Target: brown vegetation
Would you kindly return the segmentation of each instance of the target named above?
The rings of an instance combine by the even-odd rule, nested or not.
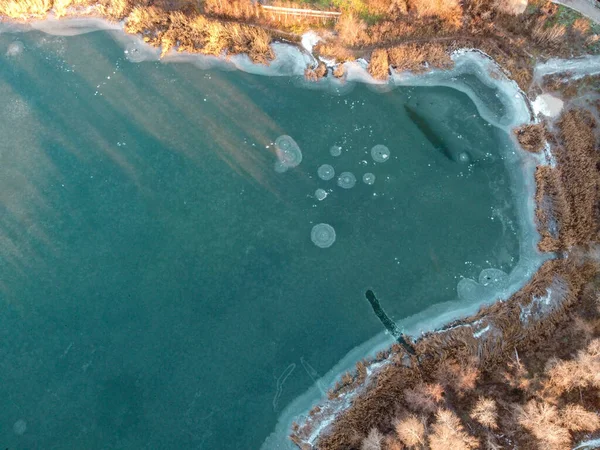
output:
[[[40,17],[44,17],[51,8],[53,3],[52,0],[0,0],[0,15],[8,16],[8,17],[16,19],[24,19]]]
[[[575,246],[583,246],[599,242],[600,238],[600,225],[598,221],[598,205],[600,205],[600,154],[597,147],[596,120],[590,112],[582,109],[570,109],[563,113],[557,124],[556,141],[553,152],[558,164],[554,167],[544,166],[538,167],[536,174],[537,189],[536,198],[538,205],[536,213],[542,237],[538,247],[543,251],[552,251],[567,250]]]
[[[250,0],[0,0],[0,14],[17,19],[43,16],[52,8],[57,15],[78,14],[81,10],[88,14],[100,14],[114,20],[126,20],[128,31],[142,34],[147,42],[163,47],[163,54],[170,49],[216,54],[248,52],[255,62],[268,62],[272,56],[269,44],[273,38],[299,39],[299,33],[310,28],[334,28],[337,33],[326,33],[326,38],[316,49],[317,53],[344,61],[372,55],[371,74],[380,79],[386,79],[385,56],[383,48],[387,49],[387,60],[397,70],[422,71],[428,67],[447,68],[452,66],[448,52],[459,47],[475,47],[481,49],[497,60],[507,73],[526,91],[531,81],[532,63],[537,57],[575,55],[588,51],[600,38],[593,32],[588,19],[578,18],[565,24],[556,19],[558,8],[546,0],[531,0],[529,8],[524,12],[524,0],[371,0],[331,1],[342,8],[339,20],[274,12],[263,8],[260,3]],[[306,9],[306,3],[270,0],[268,4]]]
[[[546,132],[544,124],[539,123],[537,124],[527,124],[515,129],[515,134],[520,145],[524,149],[530,152],[537,153],[542,150],[546,141],[545,134]]]

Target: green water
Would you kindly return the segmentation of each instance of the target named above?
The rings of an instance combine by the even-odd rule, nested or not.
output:
[[[518,247],[509,181],[500,155],[509,138],[482,120],[468,97],[450,88],[405,88],[379,94],[361,84],[342,96],[302,87],[298,79],[253,76],[242,72],[202,71],[189,64],[130,63],[108,35],[100,32],[68,38],[32,33],[0,36],[0,446],[11,449],[256,449],[271,431],[282,408],[312,384],[311,375],[324,374],[350,350],[383,330],[363,293],[371,287],[392,319],[398,320],[456,296],[456,285],[462,276],[476,278],[482,268],[494,267],[509,271],[516,263]],[[424,114],[431,126],[456,130],[451,142],[462,142],[478,158],[474,164],[460,164],[435,148],[407,115],[405,104]],[[304,152],[301,165],[283,174],[275,172],[274,140],[285,133],[293,137]],[[338,173],[352,170],[359,182],[347,191],[316,177],[318,166],[331,163]],[[317,248],[309,239],[313,224],[327,222],[336,229],[337,241],[328,249]],[[375,165],[368,150],[376,144],[388,145],[391,160]],[[18,55],[5,55],[6,48],[17,39],[25,46]],[[371,187],[360,181],[366,171],[377,175]],[[338,159],[328,154],[332,144],[344,148]],[[322,202],[313,196],[318,187],[330,193]]]

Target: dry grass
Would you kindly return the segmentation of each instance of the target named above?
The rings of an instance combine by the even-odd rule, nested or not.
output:
[[[449,69],[453,67],[453,62],[445,46],[435,43],[430,43],[426,44],[408,44],[392,47],[388,51],[389,62],[394,69],[399,72],[408,71],[416,73],[422,72],[432,68]]]
[[[541,123],[537,124],[528,124],[515,129],[514,132],[521,147],[529,152],[538,153],[542,150],[546,141],[545,136],[546,131],[545,126]]]
[[[52,0],[0,0],[0,15],[11,17],[10,18],[23,20],[23,19],[44,17],[51,8],[53,3]]]
[[[463,11],[460,0],[409,0],[409,9],[414,10],[419,17],[428,17],[433,16],[441,18],[441,19],[452,27],[458,29],[462,24]]]
[[[265,63],[272,59],[274,55],[270,46],[271,36],[265,29],[233,22],[224,22],[207,18],[202,15],[195,15],[189,16],[179,12],[166,13],[163,9],[152,7],[137,7],[132,10],[128,18],[125,28],[128,33],[141,33],[147,42],[162,47],[162,56],[177,45],[177,50],[215,55],[247,53],[254,62]]]
[[[600,202],[600,179],[598,175],[600,168],[600,155],[597,150],[596,120],[590,112],[580,109],[570,109],[563,113],[557,123],[558,131],[556,138],[555,156],[559,164],[556,168],[540,167],[536,170],[536,182],[539,186],[535,197],[538,204],[536,215],[539,223],[545,225],[540,231],[542,238],[538,247],[543,251],[552,251],[565,250],[578,245],[582,246],[600,242],[600,224],[598,214],[598,206]],[[559,224],[558,229],[552,229],[551,223]],[[561,147],[565,150],[557,151]]]
[[[383,80],[387,80],[389,73],[389,66],[388,51],[385,49],[376,49],[371,55],[371,59],[368,68],[370,74],[376,79]]]
[[[565,25],[557,24],[547,27],[545,18],[540,18],[535,24],[532,29],[531,34],[532,39],[540,45],[553,47],[559,44],[564,38],[567,30]]]

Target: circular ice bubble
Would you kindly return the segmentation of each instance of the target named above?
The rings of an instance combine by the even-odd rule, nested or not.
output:
[[[345,172],[341,173],[337,180],[337,185],[345,189],[349,189],[355,186],[356,182],[356,177],[350,172]]]
[[[365,173],[362,179],[365,184],[369,185],[373,185],[375,181],[376,176],[372,173]]]
[[[147,56],[141,47],[141,44],[134,42],[129,43],[124,51],[125,56],[127,60],[133,63],[138,63],[142,62],[147,59]]]
[[[503,271],[499,269],[491,268],[481,270],[479,277],[479,283],[484,286],[496,287],[500,287],[505,286],[508,282],[508,274]]]
[[[275,172],[279,173],[283,173],[287,171],[288,169],[289,168],[280,161],[276,161],[274,165],[274,168]]]
[[[27,428],[27,424],[25,420],[21,419],[19,419],[14,423],[13,428],[14,433],[18,435],[23,435],[25,432]]]
[[[467,164],[469,164],[471,161],[470,155],[466,152],[461,152],[458,157],[460,163]]]
[[[333,146],[330,148],[330,152],[331,156],[337,157],[341,155],[342,151],[341,147],[337,146]]]
[[[386,146],[379,144],[374,146],[371,150],[371,154],[372,158],[375,162],[381,163],[385,162],[389,159],[390,155],[390,151]]]
[[[11,43],[10,43],[7,49],[6,54],[7,57],[13,57],[17,56],[22,53],[22,52],[24,48],[24,44],[20,41],[15,41]]]
[[[469,278],[464,278],[459,281],[457,288],[457,292],[459,299],[467,301],[474,301],[482,298],[485,293],[485,287],[478,283],[474,280]]]
[[[288,168],[292,168],[297,166],[301,163],[302,159],[302,153],[299,147],[295,141],[291,137],[286,135],[282,135],[276,139],[275,143],[276,151],[277,156],[280,162]]]
[[[332,179],[335,175],[335,171],[332,165],[324,164],[319,167],[317,172],[320,179],[327,181]]]
[[[327,248],[331,246],[335,242],[336,238],[336,234],[334,228],[328,224],[322,223],[313,226],[311,233],[311,239],[313,243],[317,246],[321,248]]]
[[[322,189],[317,189],[315,192],[315,197],[320,201],[324,200],[327,196],[328,195],[326,191]]]

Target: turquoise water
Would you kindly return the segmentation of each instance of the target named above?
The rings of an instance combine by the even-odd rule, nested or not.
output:
[[[349,351],[384,329],[363,294],[371,287],[390,316],[397,321],[455,296],[460,277],[476,278],[482,269],[493,267],[508,272],[518,261],[518,244],[510,182],[500,155],[511,145],[507,135],[483,121],[469,97],[449,88],[403,88],[380,94],[361,84],[342,95],[304,88],[301,80],[284,77],[262,77],[235,71],[202,71],[189,64],[130,63],[109,35],[99,32],[68,38],[34,33],[0,35],[0,398],[4,399],[0,419],[0,445],[9,448],[103,449],[124,448],[257,449],[274,426],[279,412]],[[275,172],[275,139],[284,134],[292,136],[304,154],[300,165],[284,173]],[[324,163],[355,174],[358,181],[351,190],[317,178],[317,168]],[[311,228],[318,223],[328,223],[336,230],[336,242],[324,250],[311,243]],[[387,145],[392,155],[387,162],[374,164],[369,151],[376,144]],[[376,176],[373,186],[361,182],[366,171]],[[16,39],[24,45],[21,51],[6,51]],[[342,147],[342,155],[334,158],[328,151],[334,145]],[[320,202],[313,193],[320,187],[329,194]],[[469,163],[460,160],[466,151]]]

